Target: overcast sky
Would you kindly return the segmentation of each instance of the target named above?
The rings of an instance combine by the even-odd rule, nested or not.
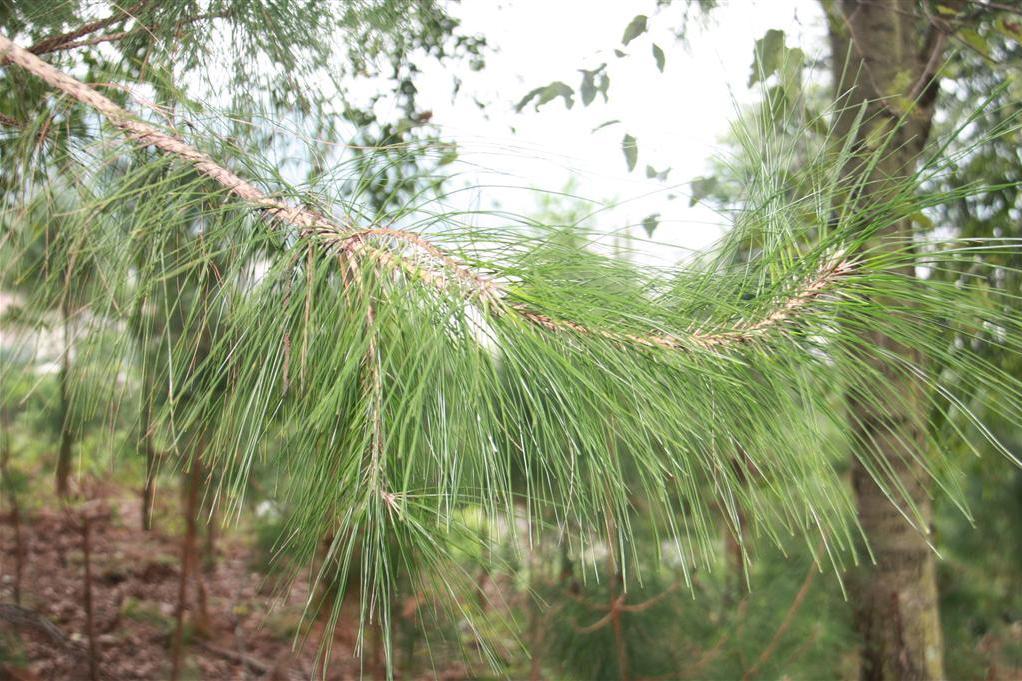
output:
[[[596,216],[594,226],[605,232],[631,224],[634,236],[644,235],[639,223],[650,213],[660,213],[663,221],[654,238],[689,248],[704,248],[720,236],[723,219],[705,206],[688,207],[687,182],[708,170],[708,159],[722,151],[720,143],[739,106],[757,97],[747,88],[754,43],[770,27],[785,30],[789,45],[798,45],[813,57],[821,54],[825,33],[817,0],[731,0],[715,11],[706,25],[691,24],[686,45],[676,40],[670,30],[679,25],[682,1],[657,13],[656,0],[465,0],[452,6],[466,33],[484,34],[492,50],[482,71],[459,73],[465,84],[452,103],[449,74],[431,65],[420,82],[419,106],[431,110],[443,137],[457,140],[464,168],[481,167],[466,180],[487,186],[457,197],[459,207],[491,207],[495,203],[516,213],[536,213],[536,189],[560,191],[573,179],[576,194],[601,202],[615,201],[619,206]],[[582,68],[593,69],[606,61],[610,78],[610,102],[605,104],[600,96],[588,109],[579,102],[570,110],[558,99],[535,112],[531,106],[516,114],[512,106],[530,89],[559,79],[577,88]],[[650,30],[625,47],[619,44],[625,27],[636,14],[648,14]],[[620,142],[626,131],[638,139],[639,158],[636,171],[628,174]],[[674,248],[645,248],[647,257],[672,262],[681,254]],[[644,178],[646,164],[658,169],[673,168],[666,183]],[[658,73],[652,53],[654,41],[666,52],[666,71]],[[614,118],[622,122],[593,132],[593,128]],[[483,113],[473,98],[490,103]],[[612,49],[620,48],[629,55],[618,59]],[[512,185],[523,189],[499,188],[491,185]]]

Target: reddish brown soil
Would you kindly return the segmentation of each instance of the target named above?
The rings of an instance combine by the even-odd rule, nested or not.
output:
[[[95,641],[101,678],[159,680],[169,677],[171,644],[180,573],[181,538],[157,528],[147,533],[139,529],[138,503],[123,496],[108,498],[91,526],[91,561]],[[311,678],[315,669],[316,651],[323,629],[315,624],[305,644],[295,652],[291,645],[308,587],[299,581],[285,598],[274,595],[266,577],[252,569],[252,550],[230,533],[220,538],[211,567],[201,572],[209,619],[206,631],[196,630],[198,606],[197,581],[189,585],[188,635],[181,679],[237,680]],[[84,598],[82,534],[74,512],[37,511],[23,514],[21,521],[22,550],[21,606],[54,623],[72,643],[71,647],[57,645],[31,628],[0,622],[0,679],[89,679]],[[327,679],[359,678],[360,660],[353,658],[355,624],[351,617],[344,617],[335,634]],[[14,604],[15,549],[11,513],[4,513],[0,531],[0,603]],[[161,516],[156,521],[170,526],[173,521]]]

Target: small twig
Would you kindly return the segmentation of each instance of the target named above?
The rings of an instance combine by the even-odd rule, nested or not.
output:
[[[70,639],[63,631],[47,618],[33,610],[12,604],[0,603],[0,620],[17,629],[30,629],[45,637],[58,648],[71,652],[80,658],[88,654],[81,646]]]
[[[97,681],[99,677],[98,672],[98,655],[95,637],[94,612],[92,585],[91,554],[91,525],[89,512],[85,511],[81,516],[81,527],[83,558],[83,601],[86,623],[86,631],[88,643],[88,657],[90,681]]]
[[[200,640],[196,644],[200,649],[263,675],[275,678],[271,675],[280,670],[279,666],[274,666],[250,655],[244,654]],[[287,669],[285,673],[290,680],[300,681],[306,677],[293,669]]]
[[[85,36],[124,20],[131,18],[143,8],[148,0],[143,0],[132,7],[120,13],[116,13],[108,17],[87,23],[71,31],[46,38],[29,47],[28,51],[34,54],[42,54],[61,49],[65,45]]]
[[[710,664],[721,652],[726,644],[732,636],[732,630],[725,630],[718,638],[711,648],[707,649],[693,665],[686,671],[687,675],[692,676],[700,674],[704,668]],[[747,604],[747,600],[744,599],[739,605],[740,612]]]
[[[619,609],[624,612],[635,613],[647,610],[658,603],[662,601],[669,595],[675,591],[680,587],[680,582],[675,581],[670,587],[643,602],[632,605],[622,604]]]
[[[769,315],[754,322],[740,323],[721,331],[702,331],[697,329],[685,337],[674,335],[652,333],[643,335],[604,331],[595,332],[598,336],[617,343],[672,350],[684,350],[694,348],[710,350],[727,345],[737,345],[750,342],[790,320],[799,311],[824,294],[835,281],[854,272],[856,263],[842,253],[838,253],[796,289],[797,293],[788,298]],[[519,304],[512,304],[512,308],[531,323],[550,331],[572,331],[579,334],[593,334],[591,330],[584,326],[568,320],[556,320],[548,316],[534,312]]]
[[[12,604],[0,603],[0,621],[5,623],[18,630],[30,630],[44,637],[57,649],[78,660],[88,659],[89,654],[88,650],[68,637],[63,631],[47,618],[33,610]],[[113,678],[108,674],[99,670],[98,678],[108,681]]]
[[[613,607],[606,615],[605,615],[589,625],[582,627],[575,626],[573,627],[576,633],[581,634],[588,634],[596,631],[606,626],[611,620],[613,613]]]
[[[37,55],[63,51],[110,42],[118,41],[139,33],[146,33],[153,34],[157,27],[149,24],[149,26],[137,26],[132,29],[79,39],[34,49],[30,48],[30,51]],[[182,28],[190,24],[209,19],[224,18],[230,14],[226,11],[208,14],[202,14],[187,18],[177,23],[175,27],[175,33],[179,35]]]
[[[929,55],[916,82],[909,91],[907,95],[907,100],[915,102],[920,96],[935,80],[940,62],[948,40],[948,34],[942,24],[934,23],[931,30],[935,32],[933,36],[932,44]]]
[[[805,601],[818,569],[816,563],[812,561],[803,582],[780,624],[767,645],[763,650],[753,665],[747,669],[743,676],[743,681],[753,678],[767,661],[772,657],[781,641],[793,622],[795,616]]]
[[[241,665],[258,673],[263,674],[267,674],[271,672],[272,668],[269,664],[249,655],[245,654],[225,648],[220,647],[208,642],[199,640],[197,643],[197,647],[224,659]]]

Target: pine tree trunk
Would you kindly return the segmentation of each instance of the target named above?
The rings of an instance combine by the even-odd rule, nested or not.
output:
[[[203,518],[203,535],[201,563],[203,572],[209,575],[215,571],[217,555],[218,524],[217,509],[211,495],[204,495],[204,500],[200,507]],[[201,470],[202,480],[212,481],[212,472],[209,467],[203,466]],[[206,482],[207,486],[212,483]]]
[[[11,477],[9,465],[11,453],[10,415],[7,403],[1,403],[0,408],[0,485],[8,501],[14,538],[14,561],[13,594],[15,605],[21,606],[21,587],[23,567],[23,550],[20,520],[20,510],[15,482]]]
[[[183,655],[185,612],[187,608],[187,587],[190,576],[195,568],[197,523],[196,518],[199,508],[199,489],[201,481],[201,466],[198,456],[194,453],[187,476],[183,480],[185,486],[184,503],[185,534],[182,540],[181,561],[181,568],[175,617],[176,623],[171,652],[172,664],[170,678],[174,681],[180,678],[181,667]]]
[[[142,530],[147,532],[151,530],[153,526],[153,509],[155,497],[155,455],[150,446],[146,451],[146,462],[145,479],[142,496],[141,519]]]
[[[141,513],[141,525],[144,532],[152,529],[152,520],[155,490],[156,457],[152,434],[152,415],[151,400],[152,388],[147,369],[143,367],[143,390],[140,420],[140,439],[145,458],[145,478],[142,492]]]
[[[88,647],[88,668],[90,681],[98,681],[99,677],[98,662],[98,656],[95,631],[93,596],[93,579],[91,565],[91,520],[88,509],[82,513],[80,529],[82,537],[83,565],[83,602],[86,619],[86,631]]]
[[[860,676],[863,680],[944,678],[943,651],[934,553],[927,541],[932,522],[929,479],[919,460],[926,458],[926,390],[917,377],[888,370],[878,375],[878,385],[867,386],[879,399],[850,394],[848,407],[857,449],[851,469],[859,519],[875,561],[853,579],[856,623],[862,638]],[[873,197],[880,200],[914,170],[930,130],[937,87],[930,56],[942,47],[942,36],[917,15],[915,3],[905,0],[821,0],[829,21],[834,72],[835,92],[841,112],[835,118],[838,139],[855,134],[864,145],[870,132],[901,124],[859,199],[867,206]],[[919,366],[919,358],[908,348],[877,332],[865,336],[864,347],[884,348]],[[910,236],[912,226],[904,222],[889,229],[885,236]],[[868,105],[861,129],[853,129],[862,103]],[[868,471],[887,471],[883,490]],[[900,504],[919,527],[913,527],[895,504]],[[903,496],[894,491],[896,484],[904,487]],[[875,362],[874,369],[881,373],[883,363]],[[901,273],[913,278],[913,270]]]
[[[70,313],[66,303],[62,303],[61,310],[63,329],[63,345],[59,375],[60,423],[60,445],[55,475],[56,493],[61,499],[69,495],[69,482],[72,460],[73,434],[71,424],[69,387],[70,355]]]

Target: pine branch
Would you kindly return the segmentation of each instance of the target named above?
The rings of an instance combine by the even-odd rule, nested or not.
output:
[[[709,350],[748,343],[791,320],[797,313],[822,296],[836,280],[849,275],[855,271],[855,263],[842,252],[832,258],[797,289],[796,293],[787,299],[771,314],[754,322],[740,323],[727,330],[715,332],[695,330],[688,338],[664,334],[650,334],[644,336],[606,331],[594,331],[568,320],[558,320],[532,311],[522,305],[512,306],[524,317],[535,324],[553,332],[570,331],[581,334],[596,334],[615,343],[673,350],[683,350],[694,347]]]
[[[102,114],[130,140],[145,146],[151,145],[192,166],[195,170],[228,190],[232,194],[262,210],[278,224],[296,226],[302,238],[318,237],[337,246],[343,252],[351,252],[372,236],[387,236],[416,246],[453,267],[457,278],[473,283],[477,289],[476,293],[483,302],[496,302],[495,285],[484,277],[474,273],[420,238],[399,230],[380,229],[360,230],[342,225],[306,208],[292,206],[268,196],[254,185],[218,163],[211,157],[185,142],[135,118],[128,112],[87,85],[67,75],[5,37],[0,35],[0,57],[28,71],[49,85]],[[419,269],[412,273],[443,289],[447,287],[447,278],[440,272]],[[372,255],[385,264],[402,269],[406,268],[393,253],[374,249]]]
[[[130,140],[143,145],[151,145],[183,161],[239,198],[259,208],[276,224],[298,227],[301,238],[317,238],[326,245],[326,251],[349,256],[359,253],[443,290],[449,287],[448,271],[453,272],[455,280],[468,289],[468,302],[476,301],[493,314],[502,315],[512,311],[531,325],[553,332],[569,331],[582,335],[595,335],[620,344],[669,350],[719,350],[751,341],[782,325],[823,293],[833,281],[852,272],[854,263],[840,255],[827,264],[806,282],[805,286],[764,319],[718,332],[695,330],[687,337],[665,334],[635,334],[593,329],[573,321],[555,319],[524,304],[508,301],[508,293],[491,278],[471,268],[422,237],[403,230],[387,228],[359,228],[344,225],[304,207],[291,205],[273,198],[193,146],[138,119],[87,85],[66,74],[0,35],[0,56],[35,75],[51,86],[101,113]],[[422,267],[407,263],[393,250],[374,248],[368,243],[374,236],[410,245],[439,267]],[[349,259],[348,265],[357,271],[357,263]]]
[[[0,125],[10,128],[19,129],[23,126],[17,119],[2,113],[0,113]]]
[[[29,47],[28,51],[37,55],[56,51],[64,49],[68,49],[68,45],[83,37],[124,20],[131,18],[135,15],[147,4],[148,0],[143,0],[134,6],[105,18],[89,22],[74,30],[46,38]]]
[[[144,26],[139,25],[129,30],[120,31],[73,40],[69,39],[33,47],[28,50],[34,54],[39,55],[96,45],[109,42],[115,42],[143,32],[152,34],[158,28],[152,25]],[[223,18],[229,16],[229,11],[196,15],[179,21],[174,28],[174,33],[176,37],[181,37],[181,29],[188,25],[209,19]]]

